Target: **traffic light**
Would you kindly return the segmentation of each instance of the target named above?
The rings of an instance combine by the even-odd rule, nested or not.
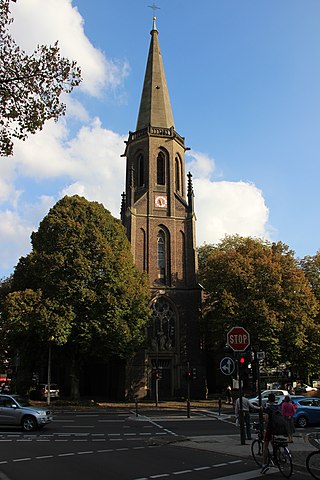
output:
[[[187,382],[191,382],[193,379],[193,373],[189,368],[185,373],[185,377]]]
[[[241,353],[238,360],[239,364],[239,368],[243,371],[251,368],[252,354],[250,350],[246,351]]]
[[[162,378],[162,373],[160,369],[156,369],[155,372],[155,380],[161,380]]]

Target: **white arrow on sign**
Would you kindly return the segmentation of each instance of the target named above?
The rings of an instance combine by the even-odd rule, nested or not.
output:
[[[220,369],[223,374],[227,375],[231,375],[233,372],[235,368],[235,363],[233,359],[229,357],[225,357],[221,360],[220,365]]]

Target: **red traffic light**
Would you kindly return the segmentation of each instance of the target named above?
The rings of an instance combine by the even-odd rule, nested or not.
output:
[[[246,362],[246,358],[244,357],[240,357],[239,359],[239,363],[242,364],[244,364]]]

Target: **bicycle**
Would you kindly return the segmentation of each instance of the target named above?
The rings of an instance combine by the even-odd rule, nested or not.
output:
[[[286,439],[273,436],[272,443],[272,452],[268,451],[268,466],[277,467],[282,475],[287,478],[291,477],[293,469],[291,454],[287,446],[288,443]],[[253,426],[258,434],[258,438],[254,440],[251,445],[251,451],[253,458],[259,467],[262,467],[263,461],[263,447],[264,443],[263,436],[263,429],[261,424],[254,423]]]
[[[320,438],[319,433],[314,432],[307,435],[307,436],[309,443],[317,448],[317,450],[312,452],[307,456],[306,461],[306,466],[308,471],[311,476],[317,480],[320,480]]]

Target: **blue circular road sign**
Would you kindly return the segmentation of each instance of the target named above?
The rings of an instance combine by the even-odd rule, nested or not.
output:
[[[220,369],[222,373],[226,375],[230,375],[234,372],[235,368],[235,363],[233,359],[229,357],[225,357],[221,360],[220,365]]]

